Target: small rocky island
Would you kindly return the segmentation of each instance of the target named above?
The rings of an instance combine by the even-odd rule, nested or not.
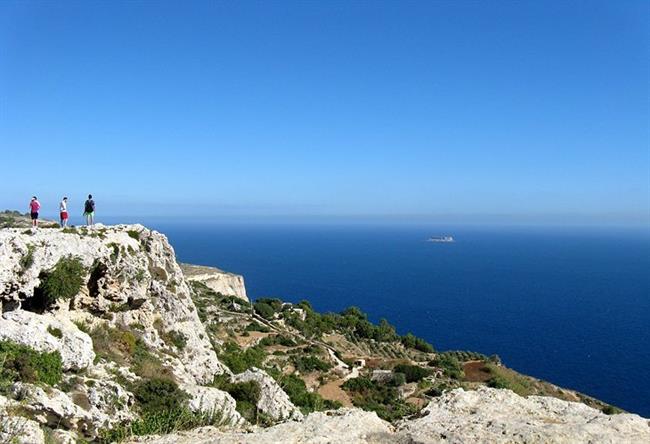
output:
[[[0,229],[0,443],[146,442],[151,443],[300,443],[575,442],[650,442],[649,420],[621,411],[594,398],[520,374],[502,364],[498,357],[465,351],[435,351],[431,344],[412,335],[399,335],[386,320],[374,325],[359,308],[352,307],[340,313],[317,313],[306,300],[295,305],[276,299],[248,300],[242,277],[213,268],[177,264],[174,251],[164,235],[137,224],[83,228]]]

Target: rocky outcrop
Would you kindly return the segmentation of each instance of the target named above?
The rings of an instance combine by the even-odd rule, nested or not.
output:
[[[57,319],[49,315],[42,315],[22,310],[18,310],[5,313],[0,317],[0,340],[7,340],[28,346],[38,351],[45,352],[59,351],[62,359],[63,370],[83,370],[92,364],[95,357],[91,338],[85,333],[79,330],[75,324],[66,319]]]
[[[101,320],[115,326],[138,325],[142,327],[142,339],[152,348],[167,352],[169,366],[181,382],[200,384],[210,382],[215,375],[228,371],[219,361],[209,341],[207,333],[199,319],[183,274],[175,259],[174,251],[163,234],[147,229],[140,225],[120,225],[109,227],[97,226],[90,230],[84,228],[74,230],[40,229],[33,232],[14,229],[0,229],[0,300],[4,312],[14,324],[2,324],[10,326],[28,318],[40,324],[31,330],[40,332],[33,344],[42,347],[54,348],[68,344],[42,334],[42,327],[53,322],[49,315],[8,314],[20,308],[32,311],[43,273],[51,270],[62,257],[76,256],[86,269],[83,285],[79,293],[67,301],[60,301],[53,316],[65,324],[70,320],[83,320],[94,326]]]
[[[254,433],[225,432],[213,429],[148,438],[138,441],[159,444],[184,443],[267,443],[272,442],[295,443],[422,443],[587,443],[650,443],[650,425],[648,420],[632,414],[607,415],[584,404],[564,401],[555,398],[532,396],[524,399],[511,391],[483,387],[475,391],[453,390],[432,401],[421,413],[419,418],[402,421],[395,428],[372,413],[354,409],[342,409],[333,412],[313,413],[300,422],[288,422],[265,429],[254,429]]]
[[[236,401],[227,393],[216,388],[193,385],[186,385],[181,387],[190,397],[188,404],[188,408],[195,412],[201,412],[210,415],[221,414],[221,424],[227,426],[234,427],[242,425],[246,422],[236,410]]]
[[[650,424],[647,419],[631,414],[606,415],[600,411],[579,403],[560,400],[556,398],[536,396],[521,397],[509,390],[501,390],[482,387],[475,391],[453,390],[434,400],[421,412],[421,418],[403,422],[398,428],[398,435],[407,442],[420,443],[461,443],[470,442],[511,443],[565,443],[588,442],[609,443],[622,442],[635,443],[650,442]]]
[[[273,378],[261,369],[252,368],[242,373],[234,376],[233,382],[247,382],[252,381],[257,383],[260,388],[260,396],[257,405],[258,409],[275,421],[280,421],[288,419],[297,420],[301,420],[303,416],[299,409],[294,406],[287,395]]]
[[[212,267],[184,264],[180,264],[181,268],[187,280],[194,281],[202,283],[212,290],[225,296],[235,296],[247,302],[249,301],[246,292],[243,276],[231,273]]]
[[[209,427],[185,433],[172,434],[160,437],[141,438],[130,442],[143,442],[161,444],[213,444],[240,443],[257,444],[280,443],[326,443],[333,444],[390,443],[394,442],[395,437],[389,424],[382,420],[373,412],[367,412],[357,409],[341,409],[336,411],[312,413],[301,422],[289,421],[266,429],[254,428],[249,433],[237,432],[225,432]]]
[[[34,420],[43,425],[54,428],[61,427],[82,431],[87,434],[92,435],[94,428],[92,418],[89,412],[77,405],[64,393],[57,389],[49,388],[47,392],[42,388],[32,384],[18,382],[13,384],[10,391],[12,398],[21,401],[21,406],[30,416]]]

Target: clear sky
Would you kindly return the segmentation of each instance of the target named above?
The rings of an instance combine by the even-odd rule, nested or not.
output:
[[[135,1],[6,1],[0,1],[0,207],[26,209],[31,194],[38,195],[47,212],[55,213],[58,200],[65,193],[79,209],[87,192],[95,194],[99,215],[159,215],[227,218],[369,218],[409,220],[507,221],[650,224],[650,2],[644,1],[327,1],[191,2]]]

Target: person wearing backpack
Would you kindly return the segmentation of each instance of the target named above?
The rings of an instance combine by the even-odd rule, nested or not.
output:
[[[88,226],[93,226],[94,222],[95,202],[94,201],[91,194],[90,195],[89,193],[88,198],[85,202],[84,207],[84,216],[86,217],[86,221]]]
[[[29,204],[30,215],[33,229],[38,227],[38,221],[39,211],[41,206],[36,196],[33,196]]]

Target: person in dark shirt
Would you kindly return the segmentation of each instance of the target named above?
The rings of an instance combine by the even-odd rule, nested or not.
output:
[[[83,215],[85,216],[87,225],[91,227],[94,223],[95,203],[93,199],[91,193],[90,195],[89,193],[88,198],[85,202],[84,207],[84,211]]]

